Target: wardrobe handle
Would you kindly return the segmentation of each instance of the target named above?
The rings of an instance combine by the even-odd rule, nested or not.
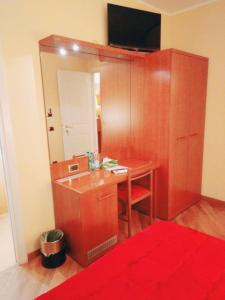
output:
[[[195,136],[199,135],[197,134],[199,133],[193,133],[189,135],[190,137]]]
[[[187,137],[185,136],[179,136],[181,137],[177,137],[177,140],[185,139]]]

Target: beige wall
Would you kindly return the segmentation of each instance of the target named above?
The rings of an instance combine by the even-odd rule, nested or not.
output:
[[[54,227],[53,207],[50,180],[48,151],[41,78],[38,41],[51,34],[57,34],[84,40],[106,44],[106,0],[67,0],[63,1],[45,0],[36,1],[32,0],[10,0],[0,2],[0,41],[3,51],[6,69],[6,75],[16,148],[16,160],[19,176],[19,187],[21,193],[27,251],[31,252],[39,247],[39,235],[44,231]],[[150,6],[135,0],[118,0],[110,2],[122,5],[150,10]],[[163,26],[165,19],[163,16]]]
[[[3,163],[1,153],[1,148],[0,150],[0,215],[3,214],[7,213],[8,210],[7,205],[7,201],[5,187],[4,176]]]
[[[6,214],[8,210],[7,205],[6,195],[4,185],[0,180],[0,215],[5,214]]]
[[[213,2],[209,5],[177,15],[167,19],[166,32],[163,33],[168,37],[164,42],[164,46],[169,48],[171,47],[191,52],[205,56],[209,58],[208,91],[207,95],[206,118],[204,156],[202,187],[202,194],[218,199],[225,200],[225,0]]]

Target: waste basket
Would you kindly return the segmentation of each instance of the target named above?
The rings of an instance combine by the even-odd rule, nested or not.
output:
[[[55,268],[61,265],[65,262],[66,256],[65,251],[64,234],[61,230],[57,229],[53,230],[51,230],[43,233],[41,236],[41,247],[42,261],[42,265],[47,268]]]

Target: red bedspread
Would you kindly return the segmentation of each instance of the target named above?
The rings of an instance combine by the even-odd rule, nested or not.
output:
[[[123,300],[127,299],[132,300],[187,300],[221,300],[225,299],[225,241],[220,240],[174,224],[166,222],[160,222],[150,227],[134,237],[117,246],[106,255],[83,271],[52,290],[36,299],[43,300],[84,300],[88,299],[93,300]]]

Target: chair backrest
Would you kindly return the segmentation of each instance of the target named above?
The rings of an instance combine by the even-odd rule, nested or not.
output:
[[[132,168],[128,169],[128,202],[131,202],[131,192],[132,182],[136,180],[138,180],[150,175],[153,171],[152,168],[151,163],[146,163],[146,164],[139,166],[141,167]],[[149,184],[151,187],[152,183],[152,176],[150,176]]]
[[[128,181],[131,181],[136,180],[140,178],[144,177],[152,173],[152,170],[151,163],[147,163],[139,167],[132,169],[128,169]]]

